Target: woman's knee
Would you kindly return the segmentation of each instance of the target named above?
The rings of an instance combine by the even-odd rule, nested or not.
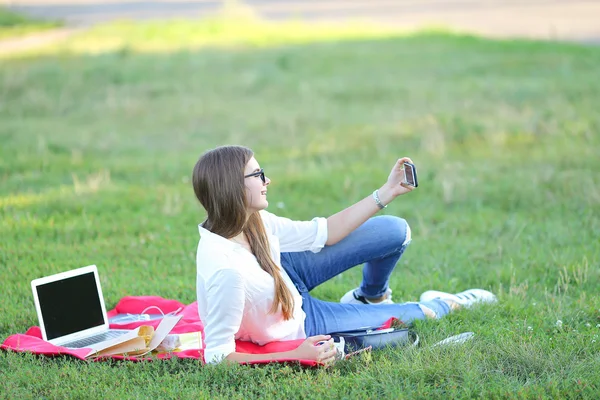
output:
[[[380,232],[385,232],[385,236],[393,247],[400,248],[409,244],[411,240],[411,232],[410,227],[405,219],[394,216],[384,215],[386,216],[379,216],[372,219],[377,221],[375,222],[381,225],[378,230]]]

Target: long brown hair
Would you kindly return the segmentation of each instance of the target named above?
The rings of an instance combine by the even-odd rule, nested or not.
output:
[[[262,269],[273,277],[275,286],[275,298],[269,313],[276,313],[280,307],[285,321],[291,319],[293,314],[294,304],[292,294],[284,282],[280,271],[270,255],[270,249],[264,225],[258,212],[247,215],[247,200],[245,191],[244,172],[247,163],[253,156],[253,152],[248,148],[241,146],[222,146],[206,152],[202,155],[194,167],[192,181],[195,195],[207,212],[207,218],[201,225],[206,229],[225,238],[232,238],[243,232],[246,236],[252,251]]]

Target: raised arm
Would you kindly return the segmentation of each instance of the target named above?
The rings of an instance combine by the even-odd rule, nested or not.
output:
[[[373,195],[369,195],[353,205],[327,218],[327,223],[328,237],[325,245],[332,245],[340,241],[379,211],[380,209]],[[397,160],[390,173],[387,181],[378,191],[378,196],[381,204],[385,206],[394,200],[398,196],[412,191],[415,188],[403,185],[404,177],[403,163],[406,162],[412,163],[411,158],[405,157]]]

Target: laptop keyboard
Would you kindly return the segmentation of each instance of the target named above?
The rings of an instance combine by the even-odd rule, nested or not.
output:
[[[123,331],[108,331],[102,333],[67,343],[62,345],[63,347],[74,348],[84,348],[97,343],[107,340],[113,339],[118,337],[127,332]]]

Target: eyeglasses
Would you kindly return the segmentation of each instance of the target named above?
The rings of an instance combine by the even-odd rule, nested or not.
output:
[[[265,176],[264,171],[262,168],[260,170],[247,175],[245,175],[245,178],[251,177],[260,176],[261,181],[266,184],[266,180]]]

